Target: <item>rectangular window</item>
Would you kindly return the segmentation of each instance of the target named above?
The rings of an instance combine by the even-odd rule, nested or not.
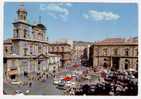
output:
[[[22,64],[23,72],[28,72],[28,64],[27,60],[23,60],[21,66]]]
[[[5,49],[6,55],[8,52],[8,48],[6,46]]]
[[[32,56],[33,47],[34,46],[30,45],[30,53]]]
[[[41,48],[42,50],[41,45],[42,44],[39,44],[38,47],[38,53],[41,53]]]
[[[15,55],[16,53],[16,48],[14,44],[12,47],[12,51]]]
[[[114,49],[114,55],[118,55],[118,49]]]
[[[135,52],[136,54],[134,55],[138,56],[138,49],[134,50],[137,52]]]
[[[62,48],[62,52],[64,52],[64,47],[60,47]]]
[[[19,35],[19,31],[20,30],[16,29],[16,36],[18,39]]]
[[[28,30],[24,29],[24,38],[28,37],[27,36],[27,31]]]
[[[27,56],[27,48],[24,48],[24,56]]]

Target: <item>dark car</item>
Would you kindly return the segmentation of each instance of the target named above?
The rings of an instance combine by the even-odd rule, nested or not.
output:
[[[60,84],[59,82],[58,85],[55,87],[62,90],[65,90],[65,81],[61,80]]]

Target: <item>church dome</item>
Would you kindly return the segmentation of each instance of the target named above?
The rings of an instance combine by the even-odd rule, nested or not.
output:
[[[37,24],[36,26],[44,30],[46,30],[46,27],[42,24]]]

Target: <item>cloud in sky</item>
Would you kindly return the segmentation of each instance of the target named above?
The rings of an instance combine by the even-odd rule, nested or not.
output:
[[[69,7],[72,7],[72,5],[73,4],[69,3],[64,4]]]
[[[115,20],[117,20],[121,17],[119,15],[111,12],[107,12],[103,11],[102,12],[94,10],[89,10],[87,13],[83,14],[83,17],[86,19],[91,19],[97,21],[104,21],[102,20],[106,21]]]
[[[68,14],[69,16],[69,12],[68,8],[65,7],[72,7],[72,4],[70,3],[64,3],[66,4],[62,3],[51,3],[49,4],[41,4],[40,6],[40,10],[43,11],[47,11],[48,15],[49,15],[56,19],[60,19],[60,18],[64,21],[68,20],[67,19]]]

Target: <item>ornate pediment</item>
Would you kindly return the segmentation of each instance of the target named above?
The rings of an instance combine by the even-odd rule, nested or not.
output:
[[[41,54],[36,57],[40,59],[49,58],[49,56],[47,55]]]

